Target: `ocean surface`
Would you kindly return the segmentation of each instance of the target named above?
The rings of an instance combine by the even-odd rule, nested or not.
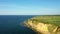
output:
[[[28,28],[23,26],[22,23],[26,20],[34,16],[28,15],[0,15],[0,34],[37,34],[35,32]]]

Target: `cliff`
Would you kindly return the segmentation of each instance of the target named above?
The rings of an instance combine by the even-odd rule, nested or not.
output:
[[[59,25],[60,21],[60,16],[38,16],[34,17],[25,21],[24,24],[25,26],[31,29],[37,33],[38,34],[60,34],[60,30],[59,32],[60,28],[60,23]]]

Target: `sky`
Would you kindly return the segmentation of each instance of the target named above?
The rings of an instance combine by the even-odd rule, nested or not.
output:
[[[0,15],[60,15],[60,0],[0,0]]]

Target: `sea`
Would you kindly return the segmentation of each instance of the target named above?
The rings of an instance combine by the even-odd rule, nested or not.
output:
[[[24,21],[29,19],[35,16],[31,15],[0,15],[0,34],[36,34],[34,31],[22,25],[24,24],[21,24],[25,22]]]

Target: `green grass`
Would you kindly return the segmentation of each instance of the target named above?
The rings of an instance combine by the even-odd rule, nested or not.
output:
[[[48,24],[52,24],[60,26],[60,15],[54,15],[56,16],[51,15],[53,16],[49,15],[51,16],[37,16],[33,18],[30,19],[37,21],[35,22],[40,22]]]

